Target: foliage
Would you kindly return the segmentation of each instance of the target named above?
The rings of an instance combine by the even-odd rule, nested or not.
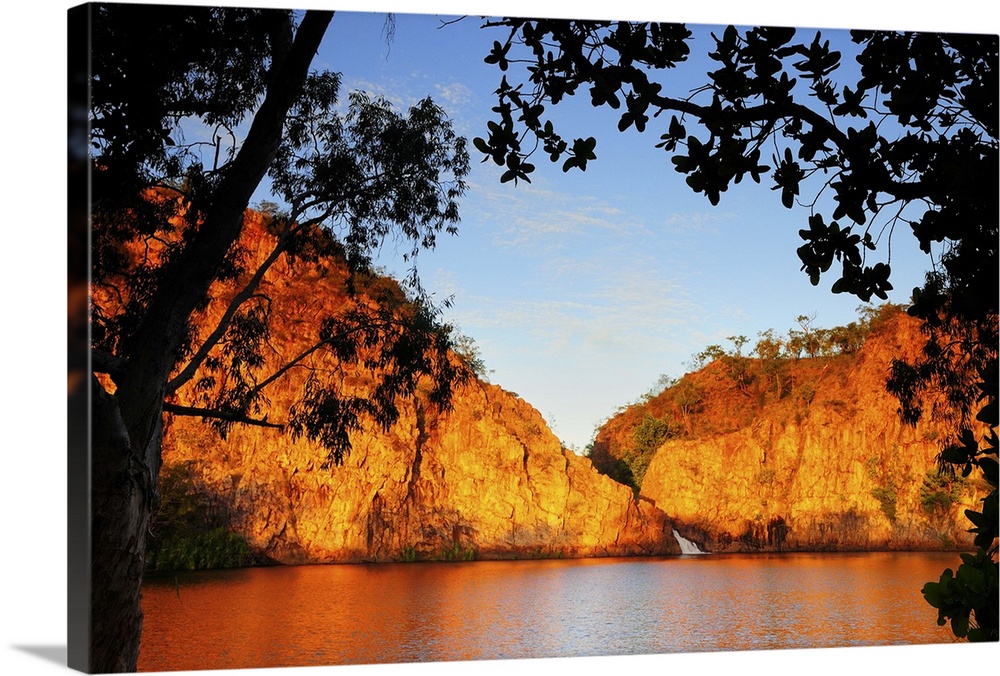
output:
[[[898,495],[902,482],[897,472],[899,460],[899,447],[895,446],[888,457],[873,456],[868,458],[865,463],[865,469],[868,479],[875,485],[870,491],[871,496],[878,501],[882,512],[891,523],[895,523],[897,515]]]
[[[897,493],[894,486],[889,485],[885,486],[877,486],[871,490],[871,495],[880,503],[880,507],[883,513],[890,522],[895,522],[897,514]]]
[[[164,534],[161,541],[151,543],[151,548],[148,554],[146,570],[150,572],[158,572],[182,570],[195,570],[243,567],[255,564],[255,559],[243,537],[222,527],[218,527],[211,530],[199,532]]]
[[[527,557],[533,559],[560,559],[564,558],[564,553],[562,549],[555,549],[551,547],[544,547],[538,546],[528,553]]]
[[[488,382],[489,380],[489,374],[493,372],[486,367],[481,351],[475,340],[471,337],[455,328],[453,330],[453,350],[458,357],[472,374],[479,379]]]
[[[716,344],[710,345],[695,356],[695,364],[700,365],[714,361],[720,362],[728,377],[744,394],[749,394],[754,378],[750,368],[750,360],[742,352],[742,348],[748,341],[746,336],[739,335],[726,338],[735,345],[732,350],[728,351]]]
[[[949,298],[941,309],[924,321],[929,337],[922,356],[913,364],[896,361],[887,387],[900,399],[902,419],[915,424],[922,414],[920,394],[936,388],[960,414],[959,428],[939,456],[939,472],[953,474],[959,470],[963,479],[978,469],[988,489],[980,510],[965,509],[977,549],[976,555],[963,555],[963,562],[953,576],[950,568],[945,570],[938,582],[928,582],[922,590],[927,602],[939,610],[938,622],[943,625],[948,619],[956,636],[974,641],[1000,641],[1000,624],[997,613],[998,539],[1000,532],[998,513],[998,443],[997,428],[1000,423],[997,406],[997,312],[956,308],[955,298]],[[917,304],[914,312],[924,313],[928,308]]]
[[[195,247],[242,149],[227,131],[248,116],[266,87],[266,61],[277,35],[273,13],[233,9],[195,10],[203,26],[191,28],[192,17],[179,10],[150,10],[156,20],[140,22],[155,34],[122,38],[124,22],[135,22],[144,9],[101,7],[97,34],[121,47],[98,51],[94,116],[97,175],[108,179],[107,192],[99,191],[94,222],[94,281],[114,302],[94,304],[94,348],[115,361],[128,359],[132,345],[144,336],[151,311],[180,270],[173,262],[198,255]],[[195,380],[199,411],[224,435],[233,424],[280,417],[269,411],[266,388],[289,364],[268,373],[262,356],[270,341],[271,301],[255,293],[264,275],[280,257],[306,261],[339,256],[351,269],[346,291],[354,296],[371,289],[371,253],[390,235],[411,246],[405,257],[412,261],[421,249],[432,248],[440,231],[454,234],[469,161],[464,140],[456,135],[442,109],[426,98],[402,114],[385,100],[354,91],[341,108],[339,75],[327,71],[308,74],[288,109],[268,172],[274,195],[286,206],[274,208],[270,225],[279,242],[260,268],[246,269],[246,252],[230,245],[215,278],[234,281],[243,286],[220,322],[205,338],[189,321],[173,353],[175,364],[165,390],[170,395]],[[320,442],[329,452],[327,463],[339,463],[350,448],[349,434],[368,421],[385,427],[397,420],[396,397],[413,395],[418,378],[430,374],[436,383],[431,399],[445,406],[462,373],[447,355],[453,346],[447,328],[439,325],[439,312],[421,288],[415,265],[407,278],[408,292],[367,293],[374,301],[335,316],[319,317],[311,330],[316,342],[308,354],[296,356],[294,366],[304,367],[306,357],[324,356],[330,363],[363,362],[381,371],[381,381],[361,396],[344,393],[328,368],[314,369],[299,402],[288,411],[287,430]],[[149,63],[129,49],[147,52],[160,40],[205,41],[214,48],[183,53],[167,49],[168,69],[147,73]],[[120,88],[107,89],[108,71],[133,80],[149,80],[148,107],[118,99]],[[200,144],[179,142],[199,124],[215,130],[207,164]],[[142,115],[141,128],[161,127],[154,148],[133,140],[135,115]],[[235,37],[211,42],[229,29],[261,54],[249,54]],[[162,198],[149,201],[147,189],[156,187]]]
[[[797,389],[797,394],[799,399],[806,407],[811,404],[816,394],[816,386],[811,382],[804,382]]]
[[[598,457],[593,458],[595,467],[599,472],[606,475],[618,483],[631,487],[634,491],[638,491],[642,483],[637,481],[631,466],[625,459],[606,454]]]
[[[843,54],[819,31],[803,40],[794,28],[728,26],[710,35],[709,57],[718,65],[694,91],[673,91],[667,72],[685,62],[691,50],[693,32],[678,24],[504,18],[484,25],[502,32],[486,60],[504,71],[487,137],[473,140],[483,157],[507,168],[501,180],[530,180],[532,155],[540,151],[568,171],[596,160],[596,138],[562,139],[546,112],[582,90],[594,105],[619,112],[618,131],[658,126],[659,143],[690,188],[717,205],[724,191],[747,177],[759,184],[766,177],[786,209],[802,203],[809,209],[797,254],[813,285],[837,263],[831,291],[884,300],[892,286],[890,261],[868,260],[903,225],[933,261],[922,288],[914,289],[910,314],[920,319],[928,336],[923,355],[912,363],[896,360],[888,384],[907,423],[922,417],[921,395],[938,390],[961,415],[953,443],[942,451],[941,462],[961,468],[965,477],[976,467],[992,488],[980,511],[968,511],[979,550],[957,574],[925,588],[925,595],[961,638],[997,640],[997,469],[998,221],[998,36],[880,31],[851,31],[860,77],[841,67]],[[795,346],[810,355],[813,335],[804,321]],[[523,83],[511,68],[526,63]],[[977,600],[983,588],[991,595],[985,606]],[[970,612],[976,631],[965,631]],[[836,340],[849,347],[850,335]]]
[[[663,392],[676,385],[678,381],[667,374],[660,374],[654,384],[638,399],[639,403],[647,402],[658,396]]]
[[[618,482],[631,487],[637,494],[653,456],[659,447],[668,439],[677,435],[678,431],[664,418],[656,418],[647,412],[632,432],[630,443],[611,453],[604,443],[595,441],[590,447],[590,456],[597,470]]]
[[[663,133],[656,145],[669,153],[675,170],[686,175],[688,186],[717,205],[724,190],[748,177],[759,184],[767,174],[784,207],[792,208],[812,176],[820,180],[819,192],[833,192],[829,217],[814,200],[798,254],[813,284],[837,261],[841,269],[832,291],[885,300],[891,270],[888,263],[869,264],[865,254],[876,249],[881,227],[873,225],[884,214],[888,226],[904,221],[927,252],[934,241],[949,240],[953,254],[967,266],[949,273],[962,280],[963,294],[974,304],[993,281],[996,268],[996,209],[982,209],[983,199],[997,199],[996,36],[852,31],[862,75],[855,81],[839,81],[842,54],[819,34],[799,42],[794,28],[755,27],[741,30],[731,26],[711,35],[709,57],[719,66],[695,92],[673,92],[666,72],[684,63],[691,51],[693,32],[681,24],[509,19],[486,22],[504,35],[486,60],[504,71],[487,137],[474,140],[477,149],[516,179],[527,180],[534,167],[527,159],[540,150],[568,171],[596,159],[594,137],[565,141],[545,113],[585,88],[593,106],[620,111],[619,132],[633,127],[640,133],[655,122]],[[511,64],[526,63],[525,82],[517,82]],[[762,150],[773,147],[769,165]]]
[[[947,513],[969,487],[967,481],[963,478],[947,471],[936,468],[928,471],[923,480],[919,494],[922,508],[929,514],[942,513]]]
[[[998,593],[998,583],[997,568],[991,555],[981,547],[975,554],[961,553],[962,563],[954,573],[951,568],[945,570],[938,581],[925,583],[922,592],[928,603],[938,610],[938,625],[949,623],[955,636],[975,642],[997,640],[991,629],[998,625],[998,613],[996,601]]]
[[[685,426],[685,430],[688,435],[693,434],[692,417],[702,410],[704,394],[701,387],[689,378],[683,378],[672,387],[672,399],[680,413]]]
[[[783,338],[770,329],[758,333],[758,340],[754,345],[752,354],[763,363],[772,363],[798,359],[803,357],[818,358],[857,353],[867,338],[890,318],[902,311],[902,307],[891,302],[878,305],[862,305],[858,307],[859,319],[845,325],[826,329],[812,326],[816,316],[799,315],[796,319],[799,329],[790,329],[787,338]],[[726,368],[733,380],[737,380],[743,366],[735,366],[727,363],[747,358],[742,352],[742,347],[750,341],[744,336],[735,336],[727,338],[734,345],[729,351],[718,345],[711,345],[694,356],[694,364],[698,367],[717,359],[727,362]],[[765,370],[771,369],[774,365],[769,365]]]
[[[185,163],[192,161],[202,142],[185,143],[179,122],[184,118],[198,117],[212,132],[211,153],[226,161],[233,159],[233,147],[222,147],[266,91],[269,62],[283,50],[281,29],[288,24],[288,13],[272,10],[187,7],[183,13],[167,7],[100,4],[94,7],[91,95],[91,143],[102,170],[93,176],[97,204],[106,199],[136,199],[143,188],[167,176],[182,177]]]
[[[460,543],[456,541],[449,547],[442,548],[439,559],[443,561],[472,561],[476,560],[478,553],[473,545],[463,547]]]
[[[859,319],[848,324],[827,329],[813,326],[814,317],[802,315],[795,318],[800,328],[789,330],[787,338],[783,338],[772,329],[760,332],[750,354],[743,354],[743,347],[750,342],[745,336],[728,337],[734,347],[726,349],[719,345],[710,345],[693,357],[693,365],[700,368],[711,362],[718,362],[727,378],[742,393],[756,402],[763,403],[769,398],[780,400],[793,393],[807,405],[815,395],[815,385],[809,381],[795,382],[791,375],[791,364],[803,358],[822,359],[857,353],[867,338],[893,316],[903,311],[899,305],[886,303],[875,307],[859,306]]]
[[[676,435],[675,431],[666,420],[655,418],[651,415],[647,414],[634,432],[634,451],[630,454],[626,454],[625,458],[632,471],[636,488],[640,487],[650,461],[658,448],[669,438]]]
[[[213,514],[211,501],[198,489],[191,466],[185,464],[163,467],[160,476],[160,497],[151,522],[151,534],[146,565],[147,571],[166,571],[240,567],[252,565],[257,561],[243,536],[227,530],[218,514]]]
[[[635,449],[638,454],[645,454],[654,450],[660,446],[664,441],[672,435],[672,431],[668,423],[662,420],[654,418],[652,415],[647,414],[634,432]]]
[[[999,624],[997,606],[998,586],[997,541],[998,535],[997,460],[996,363],[992,368],[991,390],[982,397],[987,401],[976,418],[990,429],[982,442],[967,428],[963,428],[960,439],[961,445],[949,446],[942,453],[941,460],[943,464],[961,467],[962,477],[968,477],[974,466],[981,471],[990,492],[983,498],[981,511],[968,509],[964,512],[974,526],[969,531],[975,533],[976,555],[962,554],[963,562],[954,574],[950,568],[945,570],[939,581],[925,584],[922,591],[929,604],[938,609],[938,623],[942,625],[949,620],[956,637],[966,637],[971,641],[997,641]]]

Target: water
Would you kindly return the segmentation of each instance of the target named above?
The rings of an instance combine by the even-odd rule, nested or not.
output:
[[[935,625],[936,612],[923,601],[919,588],[959,561],[954,553],[865,553],[851,554],[721,555],[643,559],[609,559],[309,566],[183,573],[174,578],[147,581],[142,592],[146,617],[139,666],[142,671],[181,670],[569,656],[930,643],[951,642],[949,629]]]
[[[695,555],[706,554],[706,552],[702,551],[696,543],[687,539],[680,535],[676,529],[672,529],[673,536],[677,542],[683,555]]]

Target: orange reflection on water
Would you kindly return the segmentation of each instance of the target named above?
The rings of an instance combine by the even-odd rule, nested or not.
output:
[[[599,655],[949,642],[948,629],[935,626],[936,613],[921,599],[920,587],[958,559],[954,554],[884,553],[856,554],[735,555],[675,558],[308,566],[191,573],[147,582],[142,595],[146,619],[139,665],[143,671],[190,669]]]

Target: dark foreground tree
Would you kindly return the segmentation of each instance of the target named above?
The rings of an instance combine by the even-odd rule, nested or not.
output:
[[[468,165],[467,151],[441,110],[427,99],[403,114],[382,100],[352,94],[344,113],[337,113],[338,75],[309,69],[333,13],[309,11],[299,20],[288,11],[108,4],[72,9],[71,29],[92,34],[89,111],[91,238],[90,396],[91,400],[90,549],[70,564],[90,567],[88,608],[71,610],[71,618],[86,614],[89,647],[70,646],[71,666],[95,672],[135,671],[143,622],[139,602],[150,510],[156,498],[164,415],[198,415],[224,432],[233,424],[277,426],[320,442],[328,450],[327,464],[339,463],[350,450],[350,432],[372,424],[389,426],[397,419],[396,398],[414,394],[419,380],[430,381],[430,399],[445,408],[465,371],[451,356],[449,335],[411,270],[407,302],[359,302],[302,330],[315,335],[313,347],[272,373],[263,372],[262,352],[269,344],[270,299],[255,292],[265,273],[279,257],[314,257],[318,248],[336,252],[348,263],[348,286],[367,277],[371,253],[389,236],[409,247],[408,258],[433,245],[439,231],[454,233]],[[314,368],[299,401],[288,411],[268,411],[266,387],[290,368],[315,366],[319,358],[325,364],[361,361],[376,375],[367,390],[344,391],[332,368]],[[239,242],[250,198],[267,174],[286,210],[273,212],[270,227],[278,242],[257,270],[246,270]],[[214,282],[245,280],[215,327],[194,327],[191,317],[208,303]],[[174,395],[183,387],[194,388],[201,406],[178,406]]]
[[[598,156],[596,138],[563,139],[548,114],[551,108],[579,92],[595,106],[620,112],[617,130],[650,133],[691,189],[717,204],[730,185],[746,179],[769,182],[785,207],[803,206],[808,212],[798,254],[813,285],[836,264],[832,292],[885,300],[890,286],[890,247],[901,243],[897,230],[909,229],[931,264],[923,288],[915,289],[909,313],[921,319],[928,340],[922,357],[913,363],[896,362],[888,386],[899,397],[903,419],[915,424],[930,393],[941,392],[957,415],[954,440],[940,455],[942,466],[968,474],[977,467],[991,488],[980,512],[968,510],[979,552],[964,556],[961,568],[924,587],[925,598],[939,610],[939,624],[950,620],[955,635],[973,640],[997,640],[997,497],[998,143],[998,36],[858,31],[850,33],[859,71],[842,67],[845,58],[822,32],[812,31],[802,40],[793,28],[720,28],[696,41],[689,27],[680,24],[508,19],[485,22],[499,34],[485,60],[504,71],[487,137],[473,140],[478,151],[505,169],[500,181],[529,181],[537,153],[569,169],[583,169]],[[715,65],[690,91],[670,71],[684,66],[692,49],[704,48]],[[886,252],[885,260],[870,261],[880,249]]]

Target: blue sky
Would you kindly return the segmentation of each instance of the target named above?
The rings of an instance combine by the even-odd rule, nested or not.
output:
[[[828,327],[854,320],[859,299],[829,292],[833,278],[811,287],[795,253],[808,211],[804,208],[783,209],[777,194],[748,180],[726,192],[717,208],[687,188],[664,152],[654,147],[660,133],[654,121],[645,133],[616,131],[616,117],[581,100],[550,111],[566,137],[596,135],[598,159],[583,172],[565,173],[539,156],[531,183],[500,184],[501,169],[475,155],[458,237],[440,239],[435,251],[422,253],[417,261],[425,287],[440,298],[455,297],[444,317],[477,341],[493,382],[515,392],[534,405],[565,444],[582,450],[599,422],[646,391],[661,373],[681,377],[693,354],[732,335],[755,336],[770,327],[784,334],[801,314],[815,315],[815,325]],[[481,30],[477,17],[444,27],[440,16],[397,13],[392,42],[384,37],[384,13],[337,13],[314,65],[342,72],[344,91],[359,89],[383,95],[403,108],[429,95],[446,109],[460,135],[483,137],[500,71],[482,62],[498,32]],[[899,232],[893,240],[893,302],[905,302],[928,265],[909,232]],[[708,66],[702,52],[694,55],[691,67],[677,75],[695,87]],[[390,271],[405,271],[389,248],[378,261]],[[824,31],[830,39],[852,49],[845,31]],[[694,28],[705,35],[711,27]]]

